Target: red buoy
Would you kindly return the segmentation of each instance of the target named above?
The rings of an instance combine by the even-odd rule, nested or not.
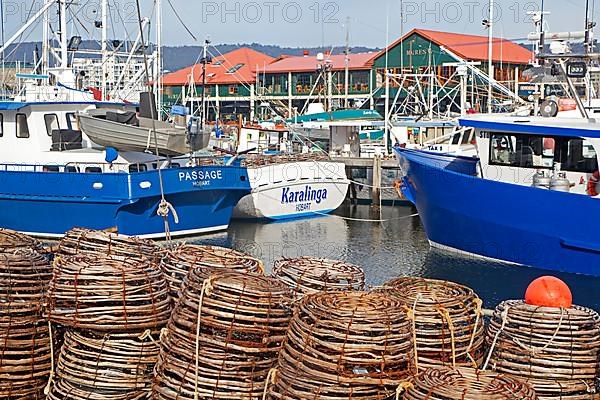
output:
[[[525,302],[531,305],[544,307],[567,308],[571,308],[572,304],[572,294],[570,289],[566,283],[556,277],[550,276],[542,276],[531,283],[528,287],[525,294]]]

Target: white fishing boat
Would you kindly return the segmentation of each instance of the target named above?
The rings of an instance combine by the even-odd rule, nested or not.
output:
[[[345,199],[350,181],[346,177],[345,164],[312,157],[305,155],[295,156],[258,156],[246,158],[242,163],[247,169],[252,193],[241,199],[234,211],[234,217],[241,218],[267,219],[276,220],[324,215],[333,211],[339,207]]]

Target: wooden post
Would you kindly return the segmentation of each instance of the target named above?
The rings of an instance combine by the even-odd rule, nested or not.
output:
[[[351,204],[357,204],[357,195],[356,186],[353,180],[352,167],[346,165],[345,169],[346,175],[352,182],[350,183],[349,190],[347,194],[350,200]]]
[[[373,175],[372,190],[372,207],[377,210],[380,208],[381,190],[381,179],[382,175],[381,166],[381,158],[379,155],[375,155],[373,162],[373,172],[372,177]]]

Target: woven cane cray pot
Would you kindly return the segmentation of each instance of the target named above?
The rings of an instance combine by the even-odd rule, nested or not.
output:
[[[248,255],[238,251],[226,248],[215,246],[181,244],[165,252],[164,256],[160,265],[169,284],[171,297],[177,299],[181,290],[182,283],[191,269],[205,269],[207,277],[214,271],[220,269],[225,269],[234,270],[239,272],[264,274],[264,267],[261,261]]]
[[[596,399],[595,379],[600,376],[600,315],[594,311],[580,306],[573,306],[569,309],[533,306],[517,300],[502,302],[496,309],[487,331],[487,342],[490,348],[489,359],[485,366],[495,371],[513,375],[527,380],[535,389],[540,399]]]
[[[291,317],[291,292],[284,284],[272,278],[235,272],[218,272],[206,279],[201,270],[195,269],[188,276],[181,295],[165,333],[161,338],[161,351],[156,369],[156,377],[153,389],[153,399],[259,399],[263,394],[265,382],[269,372],[275,363]]]
[[[104,231],[93,230],[78,228],[74,228],[65,234],[58,245],[57,254],[62,255],[100,255],[120,257],[157,260],[160,255],[158,246],[151,241]]]
[[[332,399],[360,399],[369,400],[388,399],[396,393],[397,387],[413,372],[412,347],[410,324],[400,302],[385,292],[340,291],[336,292],[323,292],[305,296],[296,307],[276,368],[271,372],[269,390],[269,399]]]
[[[0,252],[10,252],[19,249],[31,249],[36,250],[41,252],[42,248],[42,244],[36,239],[27,235],[12,230],[1,228],[0,231]]]
[[[401,399],[408,400],[446,400],[450,399],[471,400],[537,400],[536,392],[527,384],[512,377],[496,373],[480,371],[475,369],[462,367],[456,368],[442,367],[428,369],[421,373],[409,383],[403,386],[405,391]]]
[[[272,275],[282,281],[292,289],[296,297],[300,298],[307,294],[315,293],[321,291],[354,290],[363,290],[365,286],[365,275],[363,270],[357,266],[339,261],[325,259],[305,257],[293,259],[285,259],[275,262]]]
[[[121,331],[142,331],[148,329],[161,329],[169,319],[171,307],[167,283],[158,265],[148,260],[106,257],[90,255],[57,257],[54,262],[54,271],[49,290],[47,312],[49,320],[55,323],[73,328],[108,332]]]
[[[386,284],[383,288],[401,302],[402,308],[412,321],[414,329],[416,359],[418,370],[439,366],[467,366],[476,367],[482,363],[484,355],[484,327],[482,315],[482,302],[472,290],[464,286],[451,282],[418,278],[398,278]]]
[[[34,249],[40,248],[34,240],[20,234],[11,238],[7,230],[1,230],[0,235],[0,249],[8,252],[0,253],[0,398],[9,400],[24,399],[44,399],[43,391],[50,374],[52,356],[48,323],[43,318],[43,303],[49,281],[52,275],[52,268],[47,258],[33,249],[20,246],[33,245]]]
[[[55,381],[47,399],[52,400],[72,399],[76,400],[99,399],[125,399],[129,400],[147,398],[150,393],[153,376],[153,369],[158,358],[159,344],[153,340],[159,336],[158,332],[147,331],[140,333],[134,332],[130,333],[100,334],[89,331],[81,331],[69,330],[66,334],[56,369]]]

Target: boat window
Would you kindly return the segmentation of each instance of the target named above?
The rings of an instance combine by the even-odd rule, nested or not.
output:
[[[58,116],[55,114],[46,114],[45,113],[44,118],[46,129],[48,136],[52,136],[52,131],[57,130],[61,129],[60,128],[58,120]]]
[[[522,135],[492,134],[490,142],[490,164],[495,165],[502,165],[527,168],[551,168],[553,163],[554,151],[554,139],[550,138],[544,138],[540,136]]]
[[[79,127],[78,121],[76,116],[75,113],[67,113],[66,116],[67,123],[69,131],[70,130],[80,130]]]
[[[17,138],[28,138],[30,137],[28,125],[27,117],[25,114],[19,113],[16,116],[16,134]]]
[[[453,135],[453,138],[451,144],[454,145],[458,145],[460,143],[461,135],[462,131],[459,131]]]
[[[3,135],[3,115],[4,114],[0,113],[0,137],[4,136]]]
[[[171,168],[180,168],[180,164],[178,163],[171,163]]]
[[[560,153],[558,159],[561,164],[561,170],[568,171],[586,173],[593,173],[598,170],[598,165],[597,154],[592,144],[588,141],[581,138],[570,138],[561,141],[560,148]]]
[[[53,165],[47,165],[43,166],[43,172],[59,172],[59,166]]]
[[[461,144],[463,145],[472,144],[474,137],[474,129],[466,129],[463,133],[462,137],[462,141]]]
[[[86,173],[102,173],[102,169],[99,167],[86,167],[85,170]]]
[[[129,171],[130,173],[143,172],[147,171],[147,166],[144,164],[133,164],[129,165]]]
[[[65,172],[70,173],[77,173],[79,172],[79,168],[75,166],[65,166]]]

